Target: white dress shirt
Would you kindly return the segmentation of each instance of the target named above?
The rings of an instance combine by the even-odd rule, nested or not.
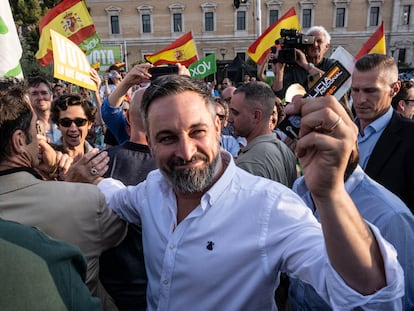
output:
[[[312,284],[315,289],[330,302],[335,310],[348,310],[357,305],[365,305],[365,310],[378,310],[378,305],[388,300],[400,305],[400,298],[403,294],[403,278],[401,268],[398,264],[395,251],[380,236],[377,229],[372,227],[383,254],[388,286],[371,295],[363,296],[348,287],[332,267],[329,262],[320,225],[301,199],[287,187],[267,179],[254,176],[236,167],[229,153],[223,151],[222,156],[229,163],[224,173],[202,198],[199,206],[177,225],[177,211],[176,198],[171,185],[158,170],[151,172],[143,183],[125,188],[123,184],[113,179],[105,179],[97,185],[105,194],[109,206],[124,219],[130,222],[142,222],[144,252],[148,279],[148,288],[147,292],[148,310],[267,310],[277,310],[274,298],[274,292],[278,285],[280,272],[285,272]]]

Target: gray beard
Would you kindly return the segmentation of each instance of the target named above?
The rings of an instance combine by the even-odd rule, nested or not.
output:
[[[219,150],[217,155],[212,162],[207,164],[204,168],[194,168],[175,170],[173,169],[167,172],[168,171],[161,170],[162,174],[170,181],[176,190],[183,193],[195,193],[204,191],[207,188],[211,186],[214,179],[219,169],[219,165],[221,160],[221,156]]]

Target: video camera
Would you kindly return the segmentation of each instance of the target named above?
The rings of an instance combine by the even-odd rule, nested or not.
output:
[[[279,50],[278,57],[271,60],[273,64],[274,63],[281,62],[279,63],[296,64],[296,56],[295,49],[299,49],[303,51],[307,45],[311,45],[314,44],[315,37],[313,36],[305,35],[301,33],[296,29],[281,29],[280,34],[281,38],[275,40],[275,44],[281,46],[281,49]],[[270,52],[275,53],[275,47],[272,47]]]

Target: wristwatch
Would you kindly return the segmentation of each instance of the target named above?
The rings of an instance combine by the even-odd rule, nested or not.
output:
[[[309,72],[311,69],[315,68],[315,65],[312,63],[308,63],[307,71]]]

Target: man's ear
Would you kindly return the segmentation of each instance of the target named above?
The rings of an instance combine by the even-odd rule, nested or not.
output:
[[[257,124],[258,123],[262,120],[262,111],[258,109],[257,108],[254,112],[254,118]]]
[[[16,154],[20,154],[25,151],[26,141],[26,135],[21,129],[17,130],[12,134],[11,141],[11,146],[12,152]]]
[[[152,155],[152,148],[151,141],[148,135],[147,134],[145,135],[148,146],[151,152]]]
[[[404,100],[399,100],[397,106],[399,111],[400,111],[404,112],[406,107],[405,108],[405,104]]]
[[[394,82],[391,88],[391,97],[394,97],[399,91],[401,87],[401,81],[398,81]]]
[[[126,113],[126,121],[129,126],[131,124],[130,119],[130,109],[128,109]]]

